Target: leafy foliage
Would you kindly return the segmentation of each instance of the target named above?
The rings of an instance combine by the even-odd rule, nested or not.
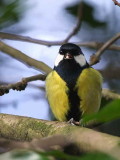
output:
[[[82,120],[82,123],[85,124],[91,121],[100,122],[100,123],[109,122],[113,120],[119,119],[120,117],[120,100],[118,99],[119,100],[115,100],[109,103],[102,109],[97,113],[85,116],[84,117]]]
[[[95,6],[92,6],[86,3],[82,3],[84,4],[83,12],[83,16],[82,17],[83,21],[87,23],[91,26],[94,27],[99,27],[104,26],[107,24],[104,22],[100,22],[99,20],[95,19],[93,15],[94,9]],[[66,10],[74,16],[77,16],[77,12],[78,6],[80,4],[75,4],[77,5],[71,6],[66,8]]]
[[[102,96],[101,103],[101,109],[105,106],[111,102],[112,102],[112,99],[107,98],[103,97]]]
[[[0,3],[0,29],[4,27],[7,27],[16,22],[19,21],[20,17],[21,18],[23,11],[23,7],[22,9],[21,4],[19,0],[15,0],[11,1],[8,0],[4,1],[6,0],[1,0]]]
[[[88,153],[84,155],[80,156],[77,156],[69,155],[65,153],[58,151],[52,151],[50,152],[45,152],[44,155],[52,156],[58,159],[60,159],[64,160],[62,159],[67,160],[94,160],[92,159],[97,160],[113,160],[115,159],[105,154],[101,153]]]
[[[12,160],[51,160],[51,157],[53,157],[60,160],[94,160],[92,159],[97,160],[115,160],[115,159],[105,154],[101,153],[88,153],[84,155],[80,156],[77,156],[69,155],[63,152],[59,151],[42,152],[38,152],[26,150],[17,150],[13,151],[10,152],[6,153],[5,153],[0,156],[0,159],[9,160],[7,159]]]

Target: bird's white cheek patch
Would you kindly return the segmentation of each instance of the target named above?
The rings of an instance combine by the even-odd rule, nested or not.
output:
[[[76,61],[76,62],[80,64],[80,66],[84,66],[86,64],[86,60],[84,56],[85,55],[80,54],[82,55],[79,55],[74,57]]]
[[[55,62],[55,66],[59,66],[57,65],[59,64],[61,60],[63,60],[64,55],[62,55],[58,54],[56,59]]]

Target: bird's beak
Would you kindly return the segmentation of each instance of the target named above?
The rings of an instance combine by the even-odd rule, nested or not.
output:
[[[64,55],[64,59],[73,59],[73,55],[69,54],[71,53],[67,53]]]

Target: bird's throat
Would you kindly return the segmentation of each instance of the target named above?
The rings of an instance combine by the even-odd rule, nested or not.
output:
[[[55,65],[54,69],[59,75],[66,83],[68,87],[69,88],[74,88],[76,81],[82,71],[83,67],[82,69],[79,64],[78,64],[72,59],[67,60],[65,59],[66,60],[62,60],[57,67]]]

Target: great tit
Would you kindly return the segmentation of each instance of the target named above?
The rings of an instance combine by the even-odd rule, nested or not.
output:
[[[70,119],[74,119],[74,121],[79,122],[81,119],[83,115],[90,114],[98,111],[100,107],[101,99],[102,77],[100,73],[96,70],[89,66],[80,47],[74,44],[70,43],[65,43],[67,44],[64,44],[60,47],[59,52],[55,61],[55,64],[52,72],[48,74],[47,78],[46,79],[46,94],[52,111],[56,119],[60,121],[69,121]]]

